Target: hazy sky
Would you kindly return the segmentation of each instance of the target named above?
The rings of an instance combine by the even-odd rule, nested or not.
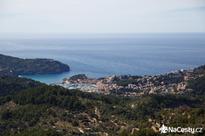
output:
[[[69,34],[76,33],[140,33],[153,32],[151,33],[160,32],[205,32],[205,0],[0,0],[0,34],[11,34],[16,33],[27,34],[54,34],[65,33]]]

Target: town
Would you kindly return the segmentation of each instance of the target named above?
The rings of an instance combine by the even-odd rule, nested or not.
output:
[[[112,76],[96,79],[92,78],[88,78],[86,75],[82,74],[76,75],[70,78],[65,78],[62,83],[58,84],[59,85],[65,88],[71,89],[77,89],[83,91],[83,92],[98,93],[107,95],[108,94],[112,94],[124,96],[139,96],[151,94],[182,94],[186,92],[191,91],[187,86],[189,81],[192,79],[203,76],[204,73],[200,73],[199,70],[205,67],[203,66],[200,67],[195,69],[185,70],[180,70],[161,75],[149,76],[132,76],[128,75],[120,76]]]

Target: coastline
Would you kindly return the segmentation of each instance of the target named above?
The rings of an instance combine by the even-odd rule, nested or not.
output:
[[[181,94],[186,93],[191,91],[189,87],[188,86],[188,82],[195,79],[199,78],[205,75],[205,65],[203,65],[193,69],[173,71],[165,74],[156,75],[152,76],[152,75],[139,76],[125,75],[117,76],[115,75],[106,77],[98,78],[90,78],[88,77],[84,74],[75,75],[69,78],[65,78],[61,83],[56,83],[51,85],[58,85],[71,90],[75,90],[75,89],[83,91],[83,92],[96,93],[105,94],[103,95],[112,94],[126,96],[138,96],[156,94]]]
[[[70,67],[67,65],[55,60],[51,59],[36,58],[34,59],[26,59],[10,56],[0,54],[0,76],[14,76],[18,77],[20,75],[28,75],[53,74],[57,74],[70,71]]]

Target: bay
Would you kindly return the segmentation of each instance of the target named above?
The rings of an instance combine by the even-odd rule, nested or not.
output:
[[[65,36],[40,37],[38,38],[34,37],[24,38],[26,37],[10,38],[0,38],[0,53],[2,54],[25,58],[49,58],[57,60],[67,64],[71,67],[71,71],[66,73],[45,75],[31,75],[26,77],[46,83],[54,83],[62,81],[62,79],[73,75],[82,73],[95,78],[106,76],[115,75],[148,75],[161,74],[181,69],[190,69],[205,64],[205,34],[196,34],[144,34],[102,35],[86,35]]]

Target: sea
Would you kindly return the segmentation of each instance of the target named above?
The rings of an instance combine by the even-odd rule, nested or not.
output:
[[[16,37],[0,37],[0,54],[9,55],[24,58],[49,58],[57,60],[69,65],[72,71],[59,74],[37,75],[23,75],[26,77],[49,84],[61,82],[65,78],[78,74],[85,74],[90,77],[95,78],[114,75],[155,75],[162,74],[182,69],[190,69],[205,64],[205,33],[173,33],[171,34],[110,34],[66,35],[34,37],[26,37],[22,36]]]

